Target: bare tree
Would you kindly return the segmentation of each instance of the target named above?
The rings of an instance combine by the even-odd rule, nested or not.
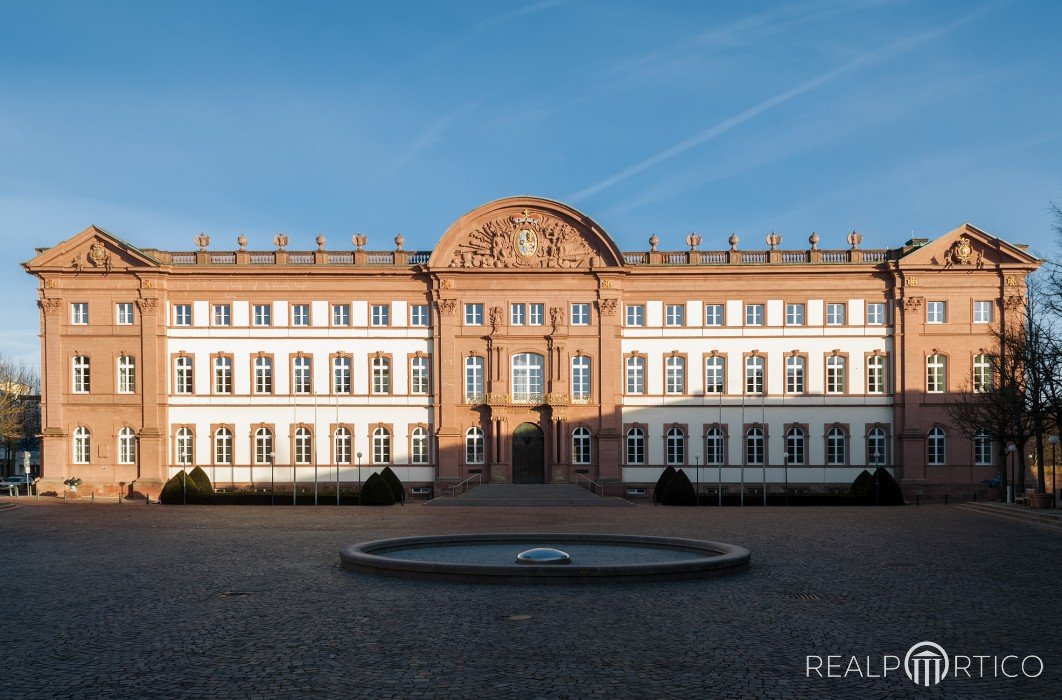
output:
[[[20,450],[29,448],[40,431],[40,381],[36,369],[0,353],[0,443],[5,449],[6,458],[2,468],[5,474],[14,474],[16,453]]]

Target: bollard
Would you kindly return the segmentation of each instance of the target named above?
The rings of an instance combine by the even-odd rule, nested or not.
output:
[[[95,499],[95,495],[94,490],[90,495],[90,502],[93,503],[94,503]]]
[[[948,494],[945,494],[944,497],[944,504],[947,505],[948,505],[948,498],[949,500]]]
[[[118,504],[121,505],[122,503],[122,495],[120,491],[118,494]]]
[[[916,506],[919,505],[920,505],[920,495],[918,494],[916,494]]]

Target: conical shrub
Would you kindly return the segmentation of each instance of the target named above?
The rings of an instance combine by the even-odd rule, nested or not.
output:
[[[360,504],[370,506],[395,505],[394,493],[387,482],[379,473],[374,473],[363,483],[360,494]]]
[[[160,502],[164,504],[181,504],[186,502],[191,503],[197,502],[200,496],[200,492],[195,483],[189,477],[186,472],[183,470],[173,476],[164,486],[160,495]]]
[[[197,490],[203,494],[213,494],[213,488],[207,473],[201,467],[197,466],[188,475],[190,482],[195,484]]]
[[[849,490],[849,495],[860,497],[874,496],[874,477],[869,471],[863,470],[852,483]]]
[[[381,476],[392,490],[393,498],[396,503],[404,501],[404,486],[393,470],[388,465],[380,473]]]
[[[661,474],[656,483],[653,492],[653,500],[656,504],[661,502],[661,496],[669,481],[675,476],[676,472],[675,468],[669,465]]]
[[[670,506],[692,506],[696,505],[696,492],[693,485],[683,470],[678,470],[665,486],[660,498],[660,504]]]
[[[904,501],[900,487],[894,478],[885,467],[880,467],[876,470],[875,475],[878,481],[878,496],[880,505],[903,505]],[[874,497],[874,487],[872,483],[870,495]]]

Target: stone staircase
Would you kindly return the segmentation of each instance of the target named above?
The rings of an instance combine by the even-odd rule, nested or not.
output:
[[[956,507],[964,511],[1008,519],[1014,521],[1036,525],[1062,534],[1062,509],[1054,510],[1035,510],[1026,506],[1000,503],[964,503]]]
[[[615,497],[601,497],[576,484],[483,484],[475,487],[454,497],[444,496],[430,500],[424,505],[433,506],[549,507],[554,506],[631,506],[631,502]]]

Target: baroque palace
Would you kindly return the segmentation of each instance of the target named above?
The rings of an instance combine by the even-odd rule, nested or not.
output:
[[[315,249],[289,250],[287,237],[278,233],[272,250],[249,250],[242,235],[236,250],[216,251],[201,233],[191,253],[138,248],[92,226],[55,247],[42,249],[23,267],[39,279],[42,351],[42,491],[63,491],[62,480],[76,476],[94,491],[157,495],[164,481],[182,468],[199,464],[218,485],[327,482],[355,485],[387,464],[409,485],[441,488],[478,475],[483,482],[596,482],[615,495],[652,484],[667,465],[684,468],[702,489],[845,488],[864,467],[890,467],[907,493],[970,493],[1001,470],[999,452],[986,437],[960,435],[944,411],[951,392],[991,383],[991,329],[1023,314],[1026,276],[1042,262],[1026,251],[966,224],[933,240],[914,239],[892,250],[864,250],[855,231],[842,249],[822,249],[815,233],[801,246],[782,249],[780,234],[767,235],[767,249],[746,250],[735,234],[725,250],[700,250],[701,237],[690,233],[683,251],[661,251],[655,234],[645,252],[622,252],[597,222],[561,202],[516,196],[479,207],[450,225],[433,251],[407,251],[399,235],[392,251],[366,250],[366,236],[353,236],[354,249],[334,250],[318,235]]]

